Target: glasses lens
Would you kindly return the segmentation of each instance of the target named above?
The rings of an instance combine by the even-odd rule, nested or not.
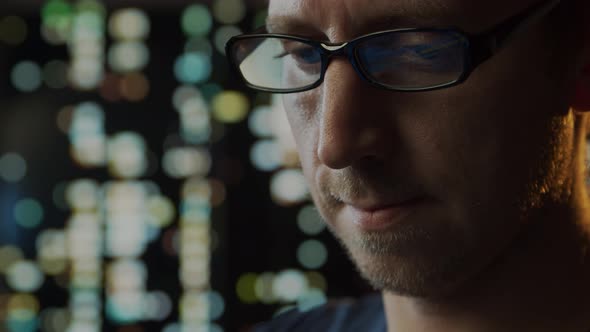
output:
[[[450,31],[398,31],[375,36],[359,43],[357,47],[356,55],[366,75],[373,80],[389,87],[408,90],[429,88],[453,83],[460,79],[464,71],[468,41],[463,35]]]
[[[312,85],[320,79],[322,64],[320,51],[308,43],[287,38],[267,37],[253,37],[245,39],[236,40],[232,47],[232,56],[244,78],[250,84],[260,88],[276,90],[276,91],[298,89]]]

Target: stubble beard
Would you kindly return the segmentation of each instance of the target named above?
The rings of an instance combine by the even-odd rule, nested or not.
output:
[[[434,239],[433,234],[409,224],[405,229],[401,230],[381,232],[359,233],[344,235],[333,233],[347,253],[360,275],[375,289],[393,293],[404,296],[427,298],[441,297],[451,292],[457,284],[464,280],[467,259],[470,245],[456,241],[444,247],[444,252],[426,244]]]
[[[395,231],[343,233],[327,224],[333,235],[337,238],[362,277],[375,289],[403,296],[434,299],[452,296],[463,285],[483,269],[501,259],[535,226],[535,216],[542,215],[548,206],[565,205],[569,199],[572,178],[566,174],[571,167],[569,156],[573,153],[571,147],[564,143],[564,137],[558,133],[568,132],[558,123],[553,122],[549,131],[549,145],[539,153],[536,162],[532,162],[532,170],[524,184],[525,188],[518,196],[513,207],[517,209],[511,219],[513,225],[503,220],[507,227],[513,227],[512,233],[496,234],[499,242],[507,241],[490,251],[482,252],[482,242],[494,229],[486,229],[496,222],[477,220],[462,225],[468,228],[460,230],[445,228],[434,231],[409,223],[397,225]],[[441,221],[442,225],[449,225]]]

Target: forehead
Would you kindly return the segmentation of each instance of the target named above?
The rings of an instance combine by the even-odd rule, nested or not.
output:
[[[492,25],[502,18],[511,15],[533,3],[535,0],[431,0],[269,0],[269,27],[273,32],[290,33],[320,33],[331,38],[347,37],[380,29],[403,27],[455,25],[460,27],[469,32],[474,32]]]

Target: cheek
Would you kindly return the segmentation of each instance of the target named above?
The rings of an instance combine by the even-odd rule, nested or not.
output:
[[[283,104],[292,133],[295,140],[302,168],[306,177],[308,180],[308,184],[313,186],[313,175],[314,171],[318,166],[318,161],[316,155],[318,135],[315,116],[314,116],[317,105],[315,101],[316,99],[313,93],[309,92],[294,94],[285,94],[282,98]]]

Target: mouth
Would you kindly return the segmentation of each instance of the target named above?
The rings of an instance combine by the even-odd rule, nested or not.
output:
[[[415,212],[420,206],[426,203],[426,197],[416,197],[393,203],[365,203],[343,202],[345,204],[343,212],[348,220],[352,221],[352,223],[362,231],[381,231],[392,227],[396,224],[398,224]]]

